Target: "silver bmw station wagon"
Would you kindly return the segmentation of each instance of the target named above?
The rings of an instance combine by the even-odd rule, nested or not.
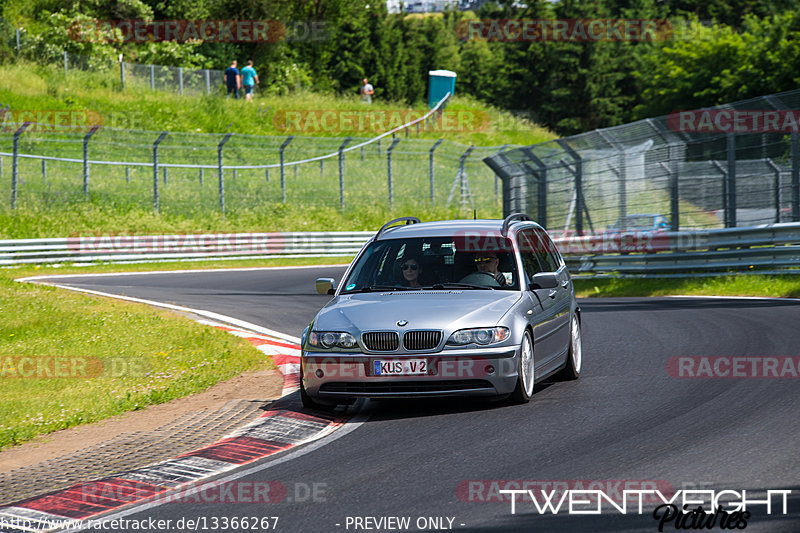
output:
[[[462,220],[422,223],[415,217],[398,218],[384,225],[356,256],[337,288],[334,279],[322,278],[315,283],[318,293],[333,295],[302,334],[301,395],[304,406],[322,410],[358,398],[393,398],[459,396],[510,397],[515,404],[529,402],[536,382],[550,378],[569,380],[579,377],[582,360],[580,312],[566,265],[546,230],[519,212],[501,220]]]

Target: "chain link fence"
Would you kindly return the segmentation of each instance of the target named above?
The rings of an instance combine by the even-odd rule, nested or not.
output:
[[[800,116],[800,89],[702,110],[676,112],[669,115],[514,149],[490,156],[484,160],[503,181],[503,213],[528,212],[551,231],[596,232],[631,229],[666,229],[674,231],[800,221],[800,149],[798,145],[798,120]]]
[[[266,204],[299,204],[304,207],[333,206],[345,211],[379,205],[402,208],[450,206],[471,215],[474,208],[483,216],[498,215],[501,202],[499,180],[481,160],[505,147],[470,147],[455,142],[418,139],[406,131],[357,147],[369,139],[353,138],[278,137],[235,134],[205,134],[130,130],[106,127],[88,131],[61,131],[55,126],[44,132],[38,123],[28,128],[0,132],[0,183],[8,195],[10,209],[51,209],[71,202],[103,202],[117,206],[152,206],[155,210],[189,214],[204,210],[256,209]]]

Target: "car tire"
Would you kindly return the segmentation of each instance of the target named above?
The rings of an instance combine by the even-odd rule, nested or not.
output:
[[[568,350],[566,365],[556,376],[556,380],[567,381],[578,379],[580,375],[582,366],[582,342],[580,322],[578,318],[577,314],[573,314],[570,330],[570,342]]]
[[[520,347],[520,354],[518,360],[518,377],[516,386],[510,397],[510,401],[515,404],[524,404],[529,402],[532,396],[533,392],[535,376],[535,360],[533,350],[533,345],[530,332],[526,329]]]

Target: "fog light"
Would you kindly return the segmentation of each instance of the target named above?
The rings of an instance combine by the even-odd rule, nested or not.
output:
[[[491,365],[487,365],[485,368],[486,375],[487,374],[492,374],[495,372],[495,368]]]
[[[317,369],[315,372],[316,377],[318,378],[322,378],[324,377],[324,373],[322,369]]]

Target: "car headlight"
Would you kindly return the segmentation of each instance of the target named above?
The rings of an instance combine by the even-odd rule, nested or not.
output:
[[[351,349],[357,346],[357,341],[351,334],[344,332],[322,331],[311,331],[308,336],[308,344],[314,347],[326,349],[338,348],[345,349]]]
[[[493,327],[489,328],[476,328],[459,330],[453,333],[447,341],[447,345],[463,346],[470,344],[487,345],[500,342],[508,338],[509,334],[509,329],[505,327]]]

